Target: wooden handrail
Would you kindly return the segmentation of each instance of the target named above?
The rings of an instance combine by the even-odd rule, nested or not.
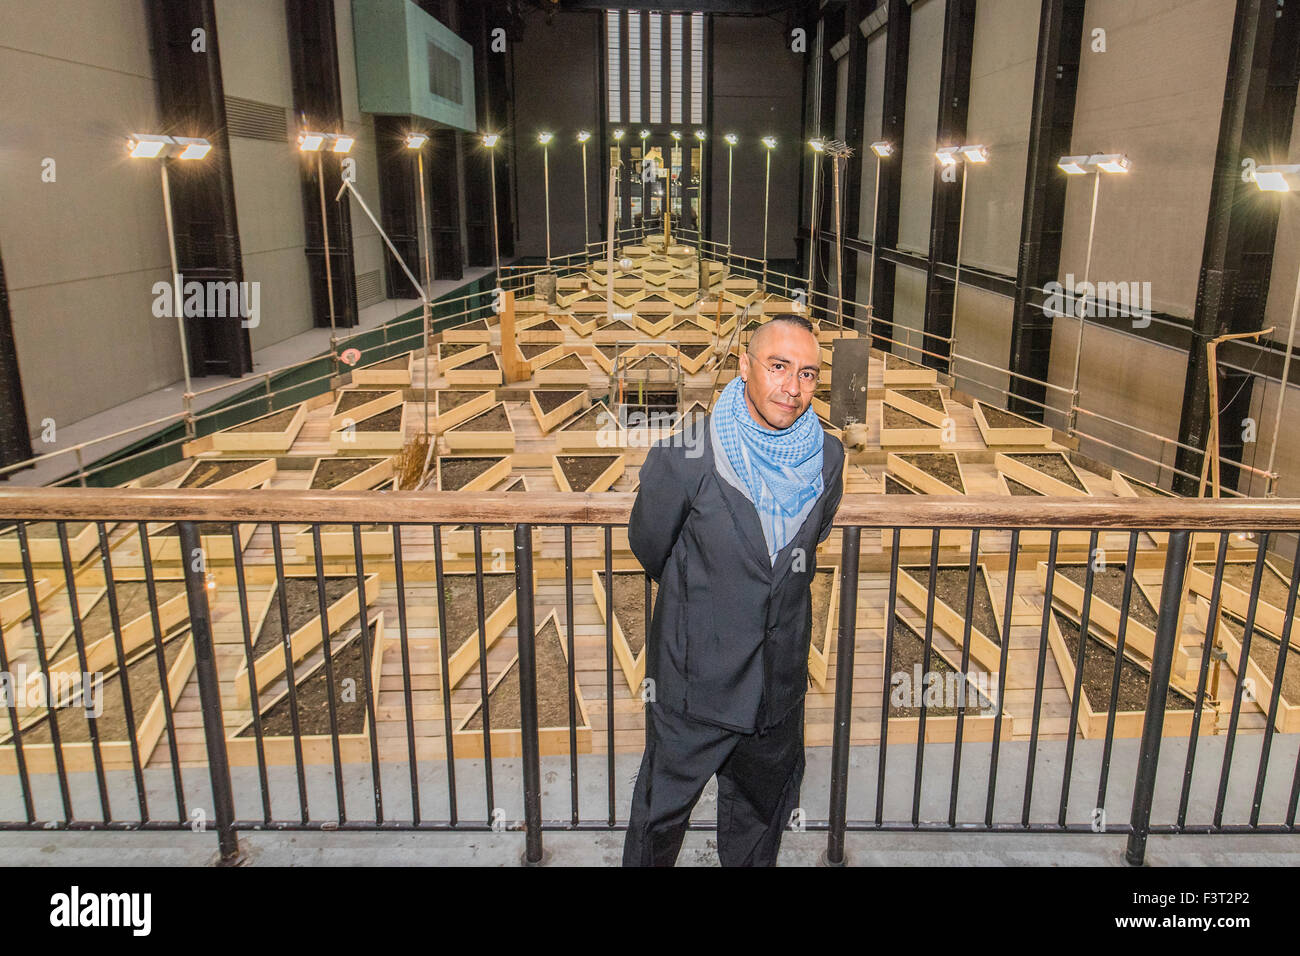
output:
[[[503,494],[421,491],[393,492],[278,489],[252,490],[103,489],[43,488],[0,488],[0,520],[107,520],[160,522],[177,520],[309,523],[435,523],[624,525],[636,497],[635,493],[571,493]],[[1300,531],[1300,499],[1201,499],[1033,498],[998,496],[896,496],[855,494],[845,499],[835,517],[835,526],[930,528],[1081,529],[1227,531]]]

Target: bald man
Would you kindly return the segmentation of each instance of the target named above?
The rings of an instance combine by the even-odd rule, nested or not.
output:
[[[843,445],[824,431],[810,404],[820,369],[820,346],[809,321],[797,315],[780,315],[760,327],[739,361],[739,376],[725,387],[710,415],[691,425],[706,434],[668,439],[652,447],[640,472],[640,489],[629,524],[630,547],[659,587],[647,640],[646,747],[635,784],[623,865],[674,865],[692,811],[710,777],[718,776],[718,852],[722,865],[775,865],[782,834],[796,806],[804,768],[803,709],[811,628],[811,582],[815,573],[817,544],[828,536],[842,493]]]

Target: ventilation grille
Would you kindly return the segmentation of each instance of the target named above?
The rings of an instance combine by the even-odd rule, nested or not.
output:
[[[462,105],[461,62],[454,53],[443,49],[431,40],[427,45],[428,55],[429,87],[430,93],[458,105]]]
[[[380,269],[356,275],[356,285],[358,308],[365,308],[385,300]]]
[[[288,138],[287,111],[282,107],[237,97],[227,96],[225,101],[228,135],[283,143]]]

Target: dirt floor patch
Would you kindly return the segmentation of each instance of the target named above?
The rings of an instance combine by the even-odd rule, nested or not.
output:
[[[179,488],[203,488],[230,477],[261,463],[261,460],[234,459],[222,460],[200,460],[181,483]]]
[[[913,495],[918,493],[891,475],[887,474],[884,477],[884,490],[886,494]]]
[[[1105,569],[1094,572],[1093,585],[1094,600],[1099,599],[1117,609],[1121,608],[1126,568],[1125,563],[1107,563]],[[1130,601],[1129,615],[1139,623],[1154,631],[1157,625],[1158,614],[1134,580]],[[1057,571],[1082,589],[1086,586],[1087,565],[1065,565],[1057,564]]]
[[[570,353],[546,365],[544,369],[551,370],[569,370],[586,369],[586,366],[580,356],[575,353]]]
[[[615,462],[617,456],[557,456],[561,468],[572,490],[576,492],[586,491],[596,480],[607,469]]]
[[[439,355],[444,358],[449,358],[467,351],[478,348],[484,343],[452,343],[444,342],[439,344]]]
[[[504,404],[499,403],[472,418],[453,427],[451,431],[470,432],[478,431],[493,432],[507,432],[511,430],[510,420]]]
[[[367,418],[355,424],[355,431],[372,432],[397,431],[401,429],[403,410],[402,404]]]
[[[704,352],[710,349],[711,345],[707,343],[691,343],[678,345],[678,351],[683,355],[689,359],[694,359]]]
[[[612,421],[612,415],[605,404],[598,401],[576,417],[572,419],[562,427],[561,431],[596,431],[609,426]]]
[[[1037,453],[1035,454],[1013,454],[1009,457],[1065,484],[1082,491],[1087,492],[1086,487],[1080,480],[1068,463],[1064,456],[1059,453]]]
[[[910,706],[919,697],[926,700],[926,717],[956,716],[956,700],[946,700],[945,687],[961,687],[956,670],[932,645],[929,664],[928,677],[925,668],[924,637],[896,614],[890,670],[891,674],[890,717],[920,717],[921,706]],[[965,688],[967,711],[991,708],[993,704],[968,683]],[[922,674],[922,686],[918,688],[913,685],[918,666]],[[932,682],[937,698],[925,699],[925,693]],[[906,680],[900,683],[893,680],[901,675],[906,675]],[[900,693],[910,688],[911,694]],[[905,703],[899,704],[900,695]]]
[[[942,412],[947,412],[939,389],[931,388],[917,388],[901,389],[893,389],[899,396],[906,398],[932,409]]]
[[[543,344],[522,344],[518,345],[520,352],[524,359],[530,360],[535,358],[558,347],[556,343],[545,343]]]
[[[297,405],[226,429],[225,433],[253,433],[280,434],[286,431],[299,411]]]
[[[1125,481],[1138,497],[1151,498],[1176,498],[1181,496],[1125,475]]]
[[[1252,634],[1249,656],[1259,667],[1267,679],[1271,682],[1276,670],[1278,653],[1282,645],[1280,639],[1261,630],[1256,626]],[[1281,696],[1288,704],[1300,704],[1300,651],[1293,645],[1287,644],[1288,657],[1284,667]],[[1245,621],[1225,612],[1220,617],[1230,634],[1240,643],[1245,632]],[[1256,692],[1259,705],[1266,711],[1271,704],[1271,697],[1264,694],[1260,687]],[[1234,670],[1239,666],[1240,656],[1227,662]]]
[[[535,638],[535,666],[538,727],[543,728],[569,727],[569,691],[568,666],[561,642],[562,638],[553,618],[549,617]],[[489,695],[488,718],[493,728],[517,728],[520,723],[520,694],[517,658]],[[463,726],[464,730],[483,730],[483,710],[481,702]],[[575,718],[580,724],[582,717],[575,700]]]
[[[987,424],[990,428],[1001,429],[1035,427],[1042,427],[1041,423],[1036,422],[1001,409],[979,402],[979,406]]]
[[[1002,475],[1009,492],[1013,496],[1042,496],[1042,493],[1012,478]]]
[[[347,390],[342,393],[335,407],[334,414],[342,414],[387,395],[392,394],[391,390],[379,390],[357,389],[353,390]]]
[[[1267,603],[1285,611],[1289,595],[1289,582],[1278,574],[1269,565],[1264,566],[1260,586],[1260,598]],[[1249,594],[1253,593],[1253,580],[1255,564],[1252,560],[1248,562],[1224,562],[1223,582]],[[1216,562],[1198,562],[1197,566],[1212,576]],[[1300,632],[1296,632],[1296,638],[1300,639]]]
[[[633,656],[639,655],[644,646],[646,627],[645,576],[643,571],[614,572],[613,583],[613,604],[619,625]],[[658,584],[651,582],[650,608],[652,613],[657,594]],[[605,585],[604,571],[597,571],[600,586],[603,592]]]
[[[331,663],[334,681],[331,687],[323,661],[314,669],[296,682],[295,692],[299,730],[302,735],[331,735],[329,698],[333,697],[338,734],[359,734],[364,731],[367,717],[366,696],[368,660],[360,633],[339,647],[332,648]],[[262,711],[261,726],[264,737],[293,735],[293,716],[287,691]],[[238,733],[238,737],[255,737],[255,728],[251,723]],[[369,638],[373,641],[373,629]]]
[[[547,319],[521,330],[525,332],[538,331],[560,331],[560,326],[552,319]]]
[[[321,459],[314,475],[310,488],[314,490],[328,490],[365,471],[382,463],[386,459],[380,458],[337,458],[333,459]]]
[[[437,405],[436,410],[438,415],[442,415],[483,395],[489,393],[485,390],[439,390],[437,394]]]
[[[494,352],[490,352],[485,355],[457,367],[454,371],[491,371],[498,369],[498,363]]]
[[[533,397],[538,407],[544,414],[552,411],[582,392],[578,390],[555,390],[540,389],[532,391]]]
[[[884,429],[924,429],[937,431],[938,427],[929,422],[920,419],[889,404],[882,404]]]
[[[1090,632],[1084,654],[1082,688],[1094,713],[1108,713],[1115,666],[1115,651]],[[1126,655],[1122,663],[1116,708],[1118,712],[1145,711],[1148,696],[1149,673]],[[1072,661],[1077,662],[1079,649],[1080,625],[1053,608],[1053,613]],[[1194,700],[1170,688],[1165,703],[1166,711],[1185,711],[1194,709]]]
[[[476,321],[467,322],[454,327],[451,331],[484,331],[489,329],[488,323],[484,320],[474,320]]]
[[[282,584],[288,614],[289,634],[293,634],[300,628],[319,616],[319,606],[317,581],[315,577],[287,577]],[[254,660],[283,644],[284,633],[281,627],[280,598],[278,592],[272,599],[261,628],[255,636],[253,647]],[[325,604],[328,609],[350,591],[356,590],[356,581],[354,576],[325,577]],[[330,618],[330,628],[335,631],[344,625],[347,621]]]
[[[956,455],[949,453],[917,453],[900,455],[901,460],[925,472],[960,493],[965,494],[965,489]]]
[[[459,490],[475,478],[482,474],[495,464],[502,460],[502,456],[477,456],[473,457],[439,457],[438,466],[441,490],[448,491]]]
[[[453,653],[467,641],[475,637],[478,631],[477,600],[477,588],[475,576],[471,571],[466,573],[443,574],[443,597],[447,620],[445,631],[448,653]],[[511,572],[489,572],[484,574],[484,621],[516,591],[515,575]]]

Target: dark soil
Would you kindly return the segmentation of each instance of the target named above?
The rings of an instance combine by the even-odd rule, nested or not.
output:
[[[1094,713],[1108,713],[1115,666],[1115,651],[1092,633],[1091,628],[1084,653],[1082,689]],[[1116,707],[1118,712],[1145,712],[1148,697],[1149,673],[1126,654],[1121,665],[1120,680]],[[1080,633],[1080,625],[1054,609],[1053,613],[1073,662],[1078,660]],[[1167,711],[1185,711],[1194,709],[1194,700],[1170,688],[1165,703]]]
[[[325,490],[333,488],[347,480],[383,462],[384,458],[333,458],[335,459],[321,459],[310,487],[315,490]]]
[[[1093,585],[1094,600],[1099,599],[1117,609],[1121,608],[1126,567],[1124,563],[1108,563],[1105,570],[1094,572]],[[1135,621],[1155,631],[1158,615],[1135,581],[1131,592],[1129,614]],[[1057,564],[1057,571],[1081,588],[1085,587],[1087,565]]]
[[[538,727],[543,728],[569,727],[569,692],[568,669],[560,633],[552,619],[548,619],[535,638],[535,666]],[[520,722],[520,695],[517,659],[489,695],[489,718],[495,728],[516,728]],[[480,703],[462,729],[483,731],[482,707]],[[575,702],[575,717],[581,722],[581,714]]]
[[[1283,578],[1269,566],[1265,564],[1260,585],[1260,599],[1285,612],[1289,594],[1289,582]],[[1246,562],[1225,562],[1223,577],[1224,583],[1231,585],[1248,594],[1253,592],[1254,561]],[[1198,566],[1212,575],[1215,562],[1198,562]]]
[[[907,674],[910,682],[915,676],[914,667],[919,664],[922,668],[922,688],[913,688],[913,694],[920,693],[923,701],[928,679],[925,672],[924,634],[919,634],[896,614],[890,670],[891,674]],[[939,652],[932,642],[929,672],[935,675],[936,688],[942,691],[949,683],[949,674],[957,674],[956,669]],[[965,688],[967,713],[973,710],[990,708],[994,705],[977,692],[974,686],[967,684]],[[895,705],[890,694],[889,717],[920,717],[921,707]],[[937,703],[925,706],[927,717],[955,716],[958,708]],[[909,700],[917,698],[909,696]]]
[[[987,424],[992,428],[1010,428],[1043,427],[1039,423],[998,408],[979,402],[980,408]]]
[[[916,369],[923,369],[924,367],[892,354],[886,354],[885,359],[885,368],[891,370]]]
[[[560,326],[552,319],[547,319],[521,330],[522,331],[560,331]]]
[[[538,356],[558,347],[555,343],[543,343],[541,344],[522,344],[518,346],[521,354],[524,358],[530,360]]]
[[[635,369],[649,372],[669,370],[673,367],[671,363],[662,357],[657,355],[647,355],[627,366],[629,370]]]
[[[116,598],[120,623],[124,626],[136,618],[149,614],[148,586],[146,581],[116,581],[114,591]],[[86,646],[96,639],[113,634],[112,617],[106,594],[86,614],[83,610],[82,631]],[[184,581],[155,578],[155,592],[159,606],[186,591]]]
[[[490,371],[495,370],[499,367],[497,361],[494,351],[457,367],[457,371],[469,370],[470,371]]]
[[[1012,496],[1041,496],[1040,492],[1012,478],[1003,475],[1003,479],[1007,486],[1008,490]]]
[[[266,433],[279,434],[287,430],[292,420],[298,412],[298,408],[294,406],[223,430],[228,433]]]
[[[539,389],[533,391],[534,400],[543,413],[547,413],[557,408],[577,395],[581,394],[581,390],[555,390]]]
[[[918,493],[891,475],[887,474],[884,477],[884,489],[886,494],[914,495]]]
[[[913,389],[894,389],[900,396],[910,399],[929,408],[943,412],[947,412],[939,389],[927,388],[915,388]]]
[[[831,611],[830,600],[836,571],[830,569],[817,569],[811,584],[811,644],[824,654],[826,649],[826,626]]]
[[[593,483],[617,458],[613,455],[558,456],[561,468],[572,490],[576,492],[586,491]]]
[[[611,421],[612,416],[605,404],[601,402],[593,404],[587,409],[564,425],[561,430],[566,431],[596,431],[603,427],[608,427]]]
[[[202,460],[189,473],[179,487],[184,488],[202,488],[246,470],[260,463],[260,460],[246,459],[229,459],[225,460]]]
[[[467,640],[475,639],[478,631],[476,576],[471,572],[445,574],[443,580],[443,592],[447,621],[446,634],[448,655],[455,653]],[[515,592],[515,576],[513,572],[489,572],[484,574],[484,621]]]
[[[410,357],[409,353],[364,367],[368,370],[404,370],[409,367]]]
[[[27,587],[25,580],[14,580],[10,581],[0,581],[0,599],[8,597],[16,593],[25,592]]]
[[[742,333],[756,330],[764,323],[756,319],[750,319],[741,329]]]
[[[633,327],[624,320],[614,320],[604,325],[600,326],[600,330],[631,331]]]
[[[722,363],[721,367],[727,370],[738,369],[738,357],[734,354],[729,354]]]
[[[366,675],[369,663],[360,633],[340,647],[332,647],[331,662],[334,680],[333,696],[338,734],[359,734],[364,731],[367,715],[365,692],[368,679]],[[296,698],[299,732],[303,735],[331,735],[328,675],[323,661],[308,674],[296,682]],[[276,736],[293,737],[293,723],[288,692],[263,709],[261,724],[264,737]],[[251,723],[239,733],[238,737],[255,737],[255,728]],[[369,639],[374,641],[373,629]]]
[[[968,566],[951,565],[936,567],[936,597],[959,615],[964,615],[969,574]],[[973,626],[994,643],[1000,645],[1001,633],[994,611],[993,599],[985,576],[977,570],[975,582],[975,599],[973,609]],[[925,588],[928,584],[929,567],[925,565],[905,567],[908,574]],[[953,637],[954,641],[960,642],[959,637]]]
[[[829,403],[831,399],[831,390],[830,386],[822,386],[815,389],[813,394],[816,399],[824,402]]]
[[[544,366],[547,369],[554,369],[558,370],[573,369],[586,369],[586,365],[582,360],[580,356],[575,353],[570,353]]]
[[[396,431],[400,430],[402,421],[403,405],[399,404],[390,409],[362,420],[355,425],[356,431],[371,432]]]
[[[472,349],[478,348],[484,343],[452,343],[444,342],[439,344],[439,353],[441,357],[448,358]]]
[[[448,457],[438,457],[437,465],[441,481],[441,489],[445,491],[459,490],[479,475],[501,460],[501,456],[465,457]]]
[[[350,389],[342,392],[334,410],[334,414],[342,414],[392,392],[382,390]]]
[[[613,605],[618,622],[633,656],[639,655],[644,646],[646,617],[645,594],[645,574],[640,571],[614,572],[613,589]],[[657,597],[657,583],[651,582],[651,612]],[[599,585],[603,590],[605,584],[604,571],[598,571]]]
[[[1036,453],[1032,454],[1015,454],[1008,456],[1074,488],[1086,492],[1086,487],[1079,479],[1061,453]]]
[[[471,330],[476,331],[488,330],[489,326],[485,320],[476,320],[459,325],[454,327],[453,331]]]
[[[509,417],[504,404],[498,403],[487,410],[453,427],[452,431],[474,431],[507,432],[511,430]]]
[[[442,390],[437,393],[437,414],[442,415],[487,393],[483,390]]]
[[[1277,656],[1281,647],[1280,639],[1256,628],[1252,634],[1249,656],[1260,668],[1267,679],[1272,682],[1277,664]],[[1287,644],[1288,657],[1284,667],[1281,696],[1286,703],[1294,705],[1300,702],[1300,652],[1293,644]],[[1220,618],[1231,634],[1240,642],[1244,634],[1245,624],[1242,620],[1225,612]],[[1266,697],[1263,688],[1256,688],[1257,700],[1262,709],[1267,710],[1271,702],[1271,697]],[[1239,658],[1229,661],[1230,666],[1235,669],[1239,663]]]
[[[316,577],[287,577],[283,583],[285,600],[287,606],[290,635],[319,615],[318,591]],[[281,647],[285,636],[281,628],[280,597],[278,593],[273,597],[261,628],[254,638],[253,655],[254,661],[270,651]],[[349,592],[356,589],[356,581],[354,576],[325,577],[326,607],[330,607]],[[330,619],[331,630],[338,630],[346,621]]]
[[[882,404],[885,429],[921,429],[938,430],[936,426],[888,404]]]
[[[1124,475],[1125,480],[1132,489],[1139,497],[1160,498],[1176,498],[1181,496],[1133,478],[1127,475]]]
[[[956,456],[950,453],[921,453],[900,455],[902,460],[924,471],[960,493],[965,494],[965,490]]]
[[[134,722],[137,731],[161,687],[155,645],[151,642],[127,657],[126,675],[130,691]],[[102,696],[103,712],[96,720],[96,729],[101,742],[128,740],[128,730],[118,668],[114,668],[105,675],[102,686],[96,686],[93,692]],[[57,719],[61,743],[88,743],[90,739],[90,725],[78,696],[68,707],[61,709]],[[23,745],[52,743],[47,711],[42,711],[33,725],[25,726],[22,732]],[[163,656],[168,670],[184,648],[190,633],[185,629],[164,640]],[[9,725],[6,720],[6,739]]]
[[[678,346],[678,351],[683,355],[690,359],[698,358],[699,355],[711,348],[710,344],[704,343],[694,343],[692,344],[682,344]]]

